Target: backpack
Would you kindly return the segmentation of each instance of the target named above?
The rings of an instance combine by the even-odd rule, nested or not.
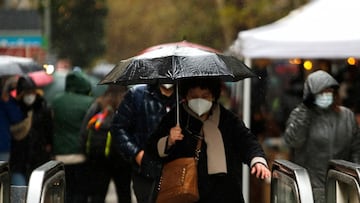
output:
[[[112,138],[110,131],[110,129],[114,114],[112,110],[106,108],[92,116],[90,120],[88,121],[87,126],[87,133],[85,143],[85,153],[88,159],[103,159],[108,157],[110,153]]]

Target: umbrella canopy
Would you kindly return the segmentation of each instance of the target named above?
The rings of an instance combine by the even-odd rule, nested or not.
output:
[[[21,68],[19,64],[13,63],[8,61],[0,60],[0,77],[3,76],[5,76],[20,75],[24,73]]]
[[[185,78],[198,77],[219,77],[226,81],[237,81],[249,77],[257,77],[243,62],[232,56],[221,55],[217,50],[205,46],[183,41],[182,42],[163,44],[148,48],[143,51],[138,55],[128,59],[120,61],[100,82],[99,84],[120,84],[127,85],[131,84],[152,83],[160,82],[161,83],[172,83],[176,80]]]
[[[125,85],[150,83],[174,83],[181,79],[199,77],[219,77],[224,81],[236,81],[250,77],[256,77],[256,74],[242,62],[233,56],[226,56],[219,53],[214,49],[205,46],[184,41],[180,42],[159,45],[146,49],[136,56],[122,61],[115,66],[99,83],[100,84],[120,84]],[[177,123],[179,123],[179,104],[178,85],[176,85],[176,91],[177,103],[176,107],[177,115]]]
[[[141,54],[155,50],[160,49],[166,47],[184,47],[197,48],[206,51],[217,53],[221,53],[220,51],[210,47],[199,44],[189,42],[185,40],[184,41],[169,43],[162,44],[153,46],[146,49],[139,53],[140,54]]]
[[[36,71],[28,73],[29,77],[31,77],[34,82],[35,83],[37,87],[42,87],[47,85],[53,82],[53,76],[49,74],[47,74],[45,70],[39,70],[41,71]]]
[[[40,64],[39,64],[31,58],[26,57],[22,57],[5,55],[0,55],[0,76],[5,76],[20,75],[29,74],[34,72],[38,72],[40,73],[35,73],[34,77],[38,78],[38,75],[42,75],[43,74],[39,72],[44,70],[43,69]],[[40,77],[43,78],[45,77]],[[41,83],[42,85],[42,80]]]

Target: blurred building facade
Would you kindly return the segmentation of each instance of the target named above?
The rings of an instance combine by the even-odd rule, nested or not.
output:
[[[44,36],[43,26],[44,24],[38,11],[38,0],[0,0],[0,55],[9,55],[26,57],[30,57],[40,62],[44,62],[46,55],[46,47],[47,43]]]

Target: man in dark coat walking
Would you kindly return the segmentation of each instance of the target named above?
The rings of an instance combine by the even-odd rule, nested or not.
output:
[[[154,179],[143,175],[149,171],[141,171],[140,165],[148,164],[152,160],[148,160],[147,155],[143,150],[150,135],[156,127],[161,119],[175,104],[175,96],[173,93],[173,86],[168,84],[164,84],[160,85],[140,85],[133,87],[128,91],[118,109],[114,118],[111,132],[114,137],[114,141],[118,146],[119,152],[132,164],[132,177],[133,189],[138,203],[143,203],[148,202],[155,183]],[[128,184],[130,188],[130,183],[123,183]]]

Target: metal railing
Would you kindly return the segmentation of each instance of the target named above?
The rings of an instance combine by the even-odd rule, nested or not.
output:
[[[360,182],[360,165],[350,162],[343,160],[329,160],[329,165],[327,173],[326,186],[326,198],[328,203],[344,203],[342,202],[351,203],[360,203],[360,190],[359,186]]]
[[[62,162],[54,161],[49,161],[36,169],[31,173],[28,189],[26,203],[61,203],[65,202],[65,187],[66,187],[64,166]]]
[[[272,167],[271,190],[271,203],[286,203],[290,202],[295,203],[314,203],[311,185],[309,176],[305,168],[304,168],[289,161],[285,160],[275,160]]]
[[[10,177],[9,166],[8,162],[0,161],[0,203],[10,203]]]

